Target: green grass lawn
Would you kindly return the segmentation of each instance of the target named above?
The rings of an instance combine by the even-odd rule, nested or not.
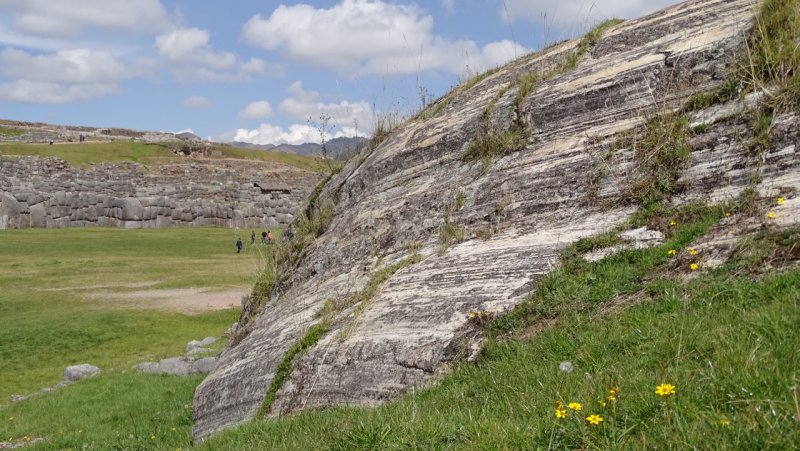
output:
[[[183,378],[145,376],[130,372],[129,367],[138,362],[183,354],[188,340],[221,335],[238,317],[238,309],[191,314],[141,308],[87,296],[101,289],[116,292],[190,287],[249,291],[260,267],[264,250],[261,246],[249,246],[249,231],[212,228],[133,230],[102,228],[0,230],[0,409],[0,440],[27,434],[49,438],[44,449],[81,448],[83,439],[95,444],[90,449],[108,449],[117,442],[125,449],[136,448],[122,430],[150,439],[158,425],[159,436],[188,444],[191,396],[201,377]],[[98,377],[22,403],[8,404],[11,393],[28,394],[61,381],[64,366],[91,362],[104,372]],[[236,254],[234,244],[238,235],[248,244],[242,254]]]
[[[90,143],[60,144],[56,145],[15,143],[0,144],[0,154],[13,155],[36,155],[44,157],[55,157],[63,159],[72,165],[78,167],[86,167],[93,163],[122,162],[134,162],[144,164],[154,158],[165,158],[174,156],[165,146],[140,143],[124,142]]]

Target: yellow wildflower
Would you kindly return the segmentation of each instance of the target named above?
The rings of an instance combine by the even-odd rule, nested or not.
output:
[[[171,428],[172,431],[176,431],[177,429],[174,427]]]
[[[783,205],[785,201],[783,197],[778,197],[777,200],[777,204],[779,205]]]
[[[599,403],[602,407],[606,407],[607,403],[605,401],[601,400],[600,399]]]
[[[672,256],[676,255],[676,252],[678,252],[674,249],[670,249],[667,251],[668,255]]]
[[[470,312],[469,317],[470,319],[474,319],[476,315],[474,312]]]
[[[675,225],[676,227],[677,223],[675,220],[670,220],[669,223],[669,225],[674,227]]]
[[[774,212],[770,212],[769,211],[768,216],[771,219],[775,219],[776,217],[776,213]]]
[[[725,417],[721,417],[719,420],[719,425],[724,427],[730,425],[730,420]]]
[[[693,263],[690,265],[690,269],[693,271],[695,271],[699,269],[699,265],[697,263]]]
[[[609,394],[607,399],[610,401],[616,401],[617,398],[621,391],[621,390],[617,384],[615,383],[609,390]]]
[[[671,384],[661,384],[655,388],[655,393],[661,396],[667,396],[675,394],[675,386]]]
[[[692,248],[690,248],[689,251],[690,254],[694,256],[694,255],[698,255],[696,254],[698,253],[696,249]]]
[[[155,435],[151,435],[150,439],[153,440],[157,439],[156,438],[156,437]]]
[[[568,404],[568,406],[569,408],[576,411],[581,411],[582,409],[582,404],[576,402],[572,402]]]
[[[592,414],[586,418],[586,421],[592,424],[596,425],[600,424],[603,420],[604,419],[600,416],[596,414]]]
[[[729,212],[725,212],[725,217],[730,217],[731,215],[731,213]]]
[[[565,418],[567,414],[567,411],[564,409],[557,409],[556,408],[555,413],[556,418],[561,419]]]

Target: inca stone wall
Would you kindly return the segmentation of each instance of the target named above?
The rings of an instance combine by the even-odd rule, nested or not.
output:
[[[312,189],[322,177],[318,174],[279,164],[254,161],[216,159],[212,160],[194,159],[157,166],[147,167],[134,163],[97,164],[86,170],[74,168],[62,160],[51,158],[0,156],[0,228],[107,226],[139,228],[198,226],[244,227],[284,226],[290,223]]]
[[[556,71],[579,44],[574,40],[519,59],[460,91],[438,112],[409,121],[370,154],[351,162],[327,184],[321,198],[336,202],[331,226],[306,249],[301,262],[260,314],[246,325],[250,333],[224,350],[214,371],[197,389],[194,399],[194,434],[200,438],[252,418],[258,412],[283,356],[312,326],[322,321],[319,314],[328,300],[341,300],[360,290],[375,273],[418,252],[421,260],[392,274],[367,304],[338,312],[322,338],[294,361],[292,372],[268,409],[270,415],[332,405],[370,406],[436,380],[454,359],[480,348],[480,328],[468,320],[469,311],[502,312],[522,301],[557,263],[560,250],[577,239],[601,233],[624,222],[638,206],[622,200],[636,172],[637,139],[649,119],[679,110],[694,93],[716,89],[731,75],[735,52],[740,51],[754,22],[755,6],[751,0],[696,0],[635,20],[628,21],[607,30],[574,67]],[[687,115],[691,126],[705,124],[705,131],[688,134],[691,151],[674,202],[730,200],[752,185],[763,195],[785,195],[786,203],[776,210],[784,225],[800,220],[800,114],[784,113],[774,119],[768,149],[757,159],[747,149],[753,136],[752,117],[741,112],[748,107],[738,99]],[[524,148],[495,159],[486,172],[482,162],[464,163],[462,155],[483,125],[484,112],[492,105],[491,126],[501,131],[520,118],[530,129]],[[519,76],[552,73],[518,104]],[[463,229],[463,241],[443,248],[441,236],[448,225]]]

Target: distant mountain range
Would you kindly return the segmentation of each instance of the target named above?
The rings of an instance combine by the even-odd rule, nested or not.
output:
[[[235,147],[249,149],[271,151],[280,151],[304,155],[322,155],[322,148],[321,144],[315,143],[306,143],[297,145],[285,144],[276,145],[272,144],[263,145],[241,142],[231,142],[226,144]],[[361,137],[342,137],[332,139],[326,142],[325,147],[329,157],[340,160],[345,160],[351,155],[361,150],[366,144],[369,139]]]

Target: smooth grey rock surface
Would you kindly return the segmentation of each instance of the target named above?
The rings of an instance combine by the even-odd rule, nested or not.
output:
[[[90,364],[81,364],[79,365],[69,366],[65,368],[64,373],[64,380],[68,382],[72,382],[81,380],[95,376],[101,372],[100,368]]]
[[[288,381],[278,392],[270,415],[333,405],[372,406],[435,381],[482,336],[467,315],[472,311],[500,313],[520,303],[557,264],[561,250],[575,240],[611,230],[623,223],[638,207],[619,202],[626,178],[635,168],[634,149],[615,146],[623,134],[639,133],[650,117],[680,109],[692,93],[718,88],[731,73],[732,56],[742,45],[755,17],[750,0],[695,0],[610,28],[572,69],[540,82],[517,110],[517,78],[529,72],[545,73],[559,66],[577,46],[578,40],[558,44],[508,64],[440,104],[440,113],[409,120],[372,152],[350,161],[326,186],[320,198],[336,203],[332,225],[306,249],[302,260],[256,318],[239,326],[240,341],[232,340],[194,395],[194,436],[199,439],[247,420],[257,413],[275,373],[287,350],[320,320],[317,314],[329,299],[339,299],[359,291],[374,273],[418,252],[422,260],[391,275],[361,311],[345,310],[332,319],[327,333],[294,362]],[[729,200],[749,186],[752,172],[757,168],[763,181],[760,190],[800,189],[800,115],[788,114],[774,118],[770,147],[762,163],[749,160],[746,146],[753,132],[742,117],[717,111],[707,133],[691,135],[688,166],[679,182],[685,188],[675,202]],[[532,130],[525,149],[497,159],[484,175],[481,163],[463,163],[462,156],[490,103],[495,106],[490,118],[495,127],[506,128],[518,111]],[[445,223],[463,229],[464,241],[442,249],[439,236]],[[601,161],[608,170],[597,174]]]
[[[586,261],[595,262],[625,250],[633,250],[650,248],[660,245],[664,240],[664,234],[656,230],[650,230],[645,227],[624,231],[618,234],[623,243],[604,248],[595,250],[588,253],[583,256]]]

